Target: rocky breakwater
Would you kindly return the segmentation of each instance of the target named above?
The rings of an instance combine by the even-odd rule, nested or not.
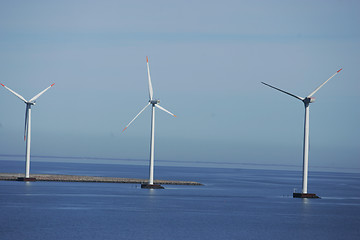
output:
[[[36,178],[36,181],[44,181],[67,182],[88,182],[111,183],[122,183],[143,184],[149,181],[146,179],[126,178],[108,177],[88,176],[68,175],[46,174],[31,174],[30,177],[32,178]],[[197,185],[199,186],[203,184],[198,182],[188,181],[164,180],[154,180],[154,184],[169,185]],[[0,181],[17,181],[19,177],[23,177],[23,174],[13,173],[0,173]]]

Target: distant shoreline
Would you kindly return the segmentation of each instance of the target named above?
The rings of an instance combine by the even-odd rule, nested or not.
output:
[[[301,173],[302,165],[298,164],[253,163],[245,162],[228,162],[220,161],[222,162],[200,161],[187,161],[165,160],[157,159],[157,167],[175,167],[198,168],[226,168],[224,169],[232,168],[239,169],[260,170],[293,171]],[[32,163],[49,163],[84,164],[121,165],[142,166],[148,167],[148,160],[144,159],[127,159],[117,158],[95,157],[85,157],[63,156],[49,156],[31,155]],[[313,172],[324,172],[347,173],[351,173],[360,174],[360,167],[341,167],[317,166],[312,165],[310,170]],[[24,155],[14,154],[0,154],[0,161],[15,162],[21,162],[21,168],[23,165],[24,159]]]
[[[141,184],[148,183],[148,179],[127,178],[107,177],[89,176],[69,175],[47,174],[31,174],[30,177],[32,178],[36,178],[36,181],[43,181],[66,182],[87,182],[110,183],[122,183]],[[198,182],[188,181],[162,180],[154,180],[154,184],[171,185],[192,185],[201,186],[204,185]],[[17,181],[17,178],[24,177],[24,174],[14,173],[0,173],[0,181]]]

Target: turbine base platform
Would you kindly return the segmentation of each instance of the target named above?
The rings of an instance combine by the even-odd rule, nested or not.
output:
[[[29,178],[23,177],[19,177],[18,176],[17,181],[32,182],[36,181],[36,178]]]
[[[320,198],[320,197],[313,193],[293,193],[293,198]]]
[[[164,187],[159,184],[141,184],[141,188],[146,189],[164,189]]]

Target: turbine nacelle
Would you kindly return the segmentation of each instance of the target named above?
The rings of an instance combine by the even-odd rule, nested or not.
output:
[[[307,104],[315,102],[315,98],[311,97],[307,97],[303,100],[304,104]]]
[[[149,100],[149,103],[153,105],[161,103],[160,102],[160,100],[159,100],[153,99],[155,100]]]

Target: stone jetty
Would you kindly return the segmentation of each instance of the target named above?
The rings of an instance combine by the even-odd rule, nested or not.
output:
[[[88,176],[68,175],[46,174],[31,174],[30,177],[36,179],[36,181],[44,181],[67,182],[87,182],[110,183],[121,183],[140,184],[144,184],[149,183],[147,179],[126,178],[108,177]],[[154,180],[154,184],[169,185],[197,185],[199,186],[203,184],[198,182],[188,181],[163,180],[162,180]],[[20,178],[24,177],[23,174],[13,173],[0,173],[0,181],[16,181]]]

